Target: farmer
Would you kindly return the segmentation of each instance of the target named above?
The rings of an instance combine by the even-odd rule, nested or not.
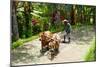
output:
[[[68,39],[68,43],[70,43],[70,37],[71,29],[71,25],[68,20],[64,19],[66,20],[63,20],[65,26],[64,29],[66,33],[64,36],[64,41],[63,41],[65,44],[66,40],[66,36]]]

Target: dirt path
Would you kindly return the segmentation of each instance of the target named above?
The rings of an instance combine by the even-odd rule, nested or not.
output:
[[[91,40],[92,42],[93,37],[95,37],[95,31],[94,33],[93,28],[86,29],[88,28],[84,27],[81,27],[81,28],[77,30],[77,28],[75,31],[75,28],[73,32],[72,30],[71,39],[71,43],[67,44],[69,43],[60,43],[60,53],[53,59],[55,60],[50,61],[52,60],[49,60],[46,53],[45,54],[44,56],[40,57],[40,50],[41,44],[39,40],[37,39],[30,42],[24,44],[24,46],[22,46],[12,51],[11,52],[11,61],[12,65],[21,65],[36,64],[40,64],[49,63],[53,63],[68,62],[73,62],[84,61],[84,60],[83,58],[86,53],[88,49],[91,45]],[[63,40],[63,35],[66,33],[62,32],[57,33],[60,35],[62,40]]]

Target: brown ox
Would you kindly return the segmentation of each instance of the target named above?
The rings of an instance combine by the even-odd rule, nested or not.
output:
[[[59,50],[60,38],[58,34],[53,34],[53,35],[49,43],[49,47],[48,45],[49,48],[48,57],[51,61],[54,57],[55,56],[59,53]]]
[[[41,42],[41,49],[42,47],[41,51],[43,52],[44,50],[44,52],[48,50],[49,50],[48,45],[51,39],[52,35],[53,34],[49,31],[45,31],[45,32],[40,33],[40,39],[39,39]]]

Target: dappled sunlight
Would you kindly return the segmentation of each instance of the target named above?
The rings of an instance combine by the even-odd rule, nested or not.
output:
[[[13,50],[12,50],[11,54],[11,58],[13,62],[11,63],[13,64],[18,63],[19,65],[24,63],[29,64],[27,63],[32,63],[33,64],[39,60],[38,57],[40,54],[39,55],[39,50],[37,49],[41,49],[39,47],[35,46],[31,45],[33,44],[28,44],[26,45],[25,43],[25,45]]]
[[[87,28],[84,26],[81,28],[80,26],[80,30],[76,31],[73,29],[74,31],[71,33],[72,37],[71,35],[72,43],[74,41],[78,44],[79,42],[80,46],[82,42],[84,45],[86,45],[84,44],[89,45],[89,40],[90,42],[93,38],[94,36],[95,38],[95,31],[93,31],[93,27],[92,26]]]
[[[23,46],[18,47],[18,48],[11,51],[11,57],[13,66],[15,63],[15,65],[18,64],[16,65],[27,64],[37,64],[41,63],[39,64],[44,63],[57,63],[57,58],[58,56],[59,58],[59,53],[58,55],[54,60],[50,61],[46,56],[47,56],[46,53],[43,57],[40,52],[41,47],[41,43],[40,43],[39,39],[35,39],[37,40],[34,40],[30,42],[25,43]],[[80,53],[81,54],[80,52],[84,52],[82,55],[83,55],[85,54],[84,50],[85,49],[86,49],[85,52],[86,51],[89,46],[87,45],[91,45],[91,41],[93,38],[94,36],[95,38],[95,31],[91,30],[93,29],[92,26],[87,29],[84,27],[83,26],[81,30],[81,26],[79,31],[75,31],[73,28],[73,32],[71,34],[71,43],[67,44],[68,43],[60,43],[60,53],[63,53],[64,50],[68,51],[69,53],[67,56],[65,55],[67,59],[68,58],[70,58],[65,61],[67,62],[72,60],[73,61],[76,59],[76,61],[80,61],[82,57],[81,57]],[[60,35],[62,41],[63,39],[63,35],[66,33],[63,31],[56,34]],[[74,58],[70,57],[70,53],[72,56],[71,52],[75,52],[74,51],[79,51],[77,52],[73,55],[78,55],[77,56],[76,58],[74,57],[72,57]],[[58,59],[59,60],[58,62],[62,62],[66,60],[64,60]],[[65,57],[62,56],[62,58],[65,58]],[[42,61],[45,60],[45,62]],[[73,51],[71,50],[73,49]]]

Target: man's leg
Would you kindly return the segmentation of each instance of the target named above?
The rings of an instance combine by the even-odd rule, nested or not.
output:
[[[67,34],[68,38],[68,43],[70,43],[70,38],[71,40],[70,35],[70,33]]]
[[[66,40],[67,32],[64,36],[64,41],[63,41],[65,44]]]
[[[66,40],[66,35],[64,35],[64,43]]]

